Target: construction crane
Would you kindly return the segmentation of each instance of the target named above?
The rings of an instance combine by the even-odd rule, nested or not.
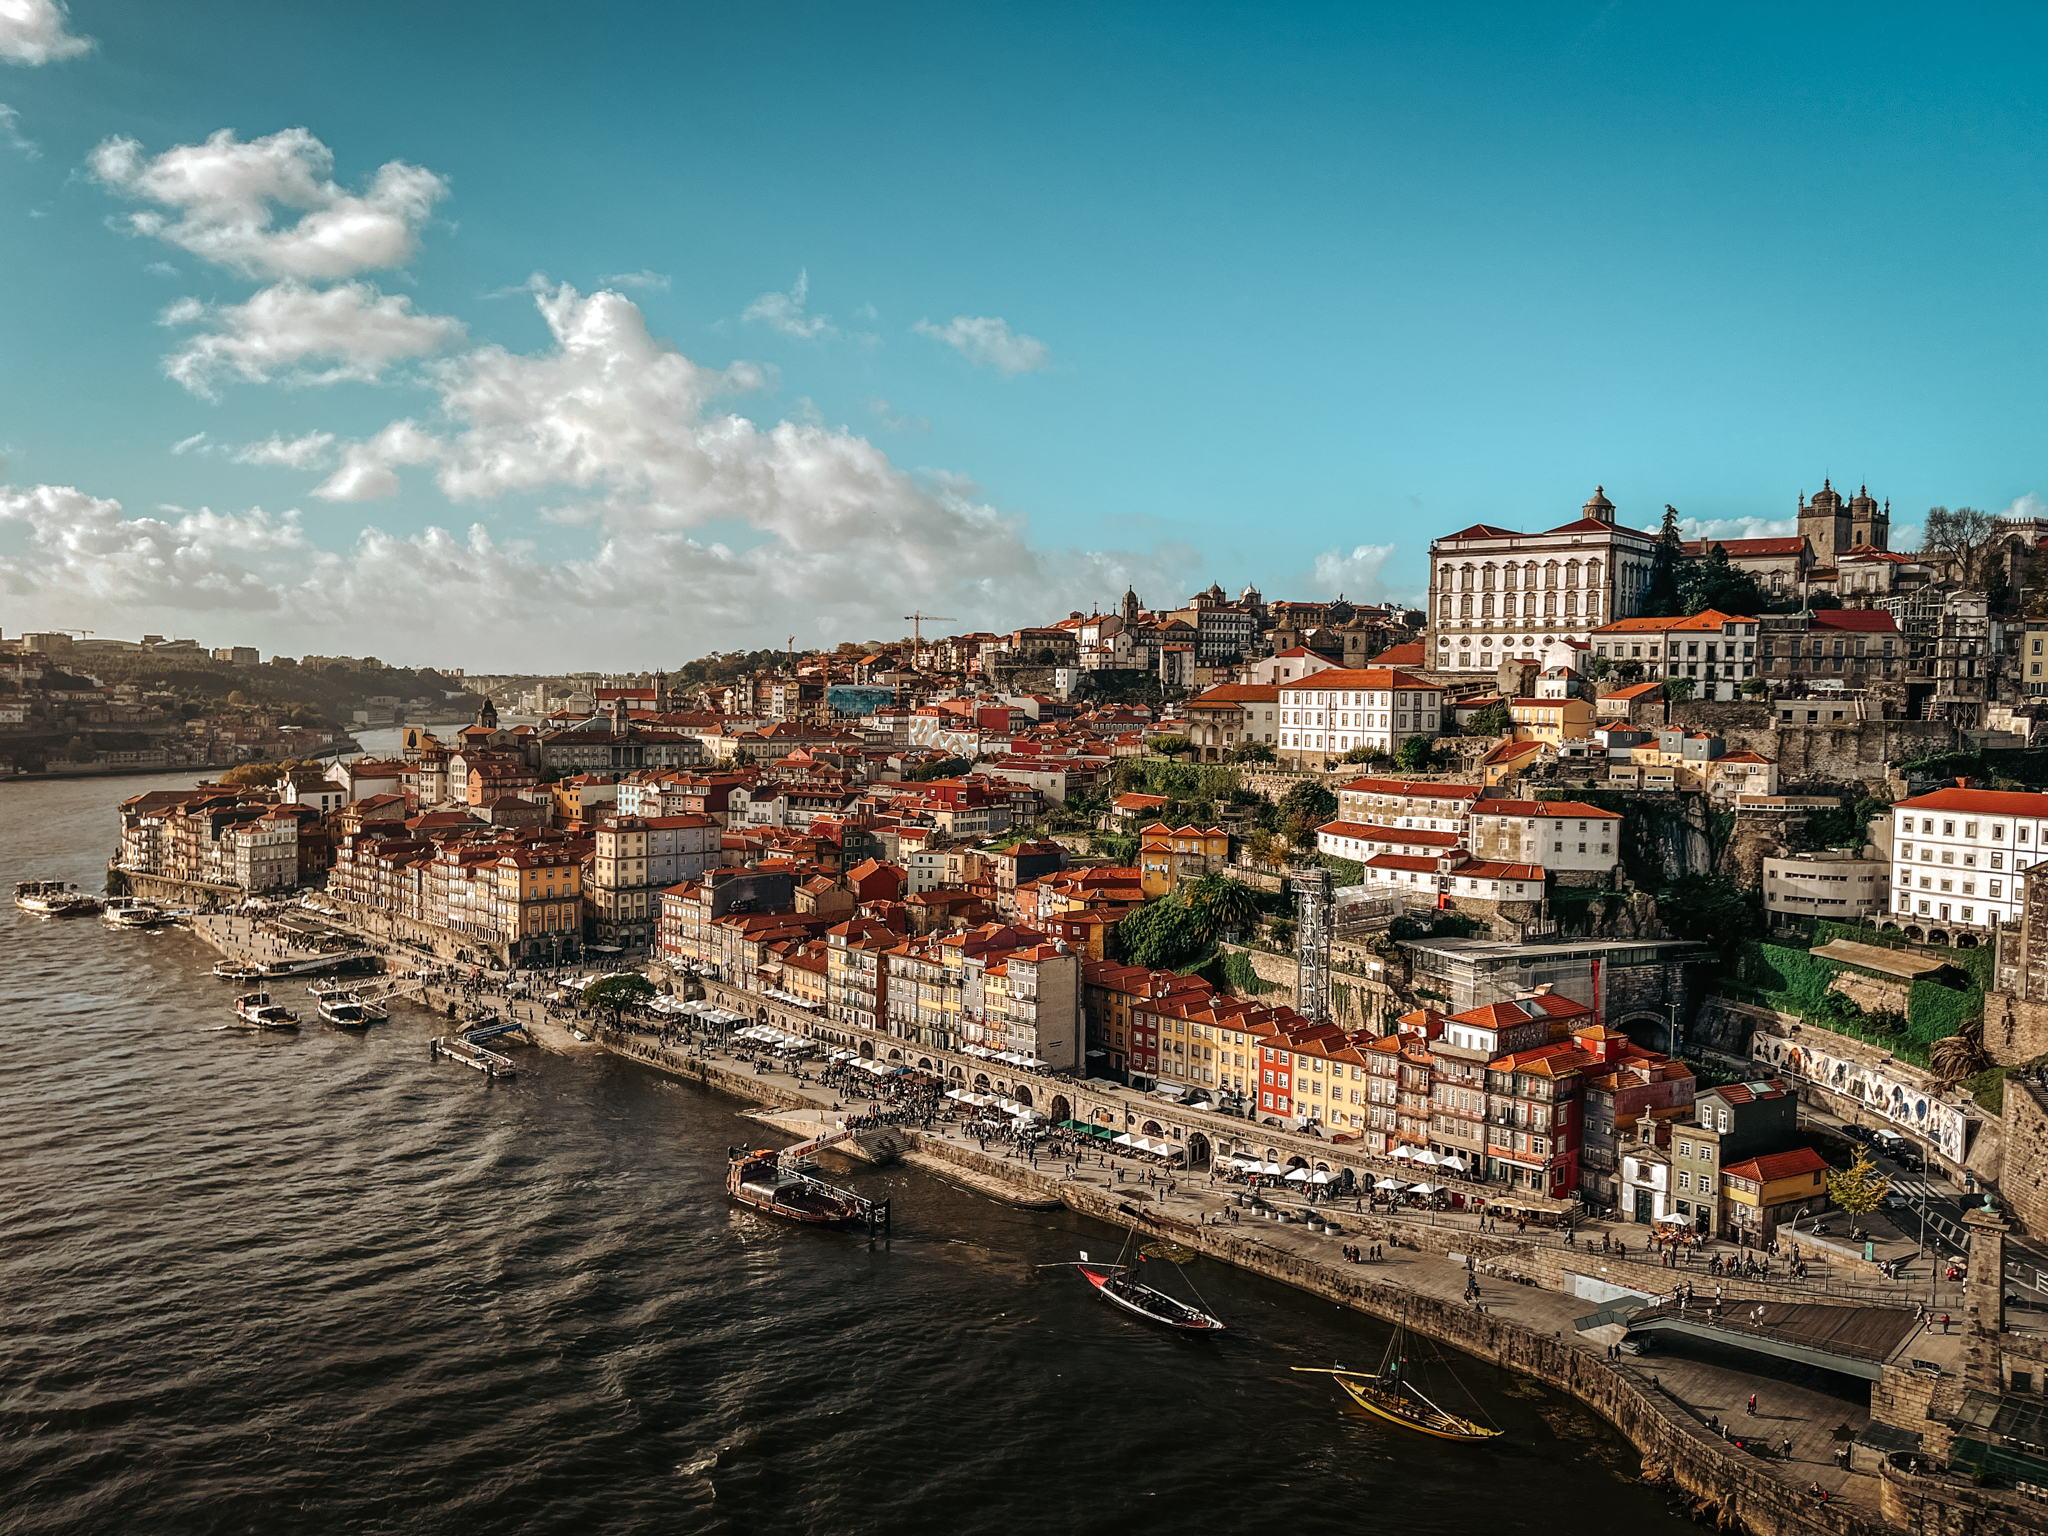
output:
[[[905,620],[914,623],[914,650],[921,650],[921,625],[923,621],[944,622],[960,622],[951,616],[932,615],[915,612],[911,615],[904,616]]]

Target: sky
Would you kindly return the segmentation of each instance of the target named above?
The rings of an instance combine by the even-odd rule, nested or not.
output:
[[[1934,505],[2041,510],[2044,11],[2037,7],[1616,6],[586,6],[0,0],[0,633],[58,627],[506,672],[665,667],[713,650],[899,637],[920,610],[942,631],[1009,627],[1140,598],[1164,608],[1214,581],[1276,597],[1411,598],[1424,587],[1429,538],[1481,521],[1536,530],[1568,522],[1598,484],[1638,527],[1676,506],[1689,533],[1778,533],[1824,478],[1892,501],[1895,548]]]

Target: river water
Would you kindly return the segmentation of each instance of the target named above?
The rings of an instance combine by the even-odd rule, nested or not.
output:
[[[1288,1365],[1376,1365],[1388,1331],[1373,1320],[1203,1261],[1188,1274],[1232,1330],[1213,1342],[1164,1335],[1101,1304],[1071,1270],[1033,1267],[1118,1248],[1118,1234],[1065,1213],[1023,1213],[911,1168],[855,1171],[846,1182],[896,1203],[893,1241],[788,1229],[734,1211],[723,1196],[724,1148],[751,1135],[734,1102],[611,1058],[526,1057],[530,1074],[498,1084],[428,1057],[429,1017],[403,1014],[359,1037],[309,1027],[296,1036],[222,1033],[231,987],[204,974],[214,955],[186,932],[114,933],[93,920],[43,921],[3,908],[7,1065],[0,1077],[0,1532],[66,1532],[963,1532],[1397,1529],[1404,1535],[1555,1529],[1560,1519],[1662,1536],[1682,1526],[1614,1430],[1564,1396],[1456,1356],[1455,1377],[1509,1437],[1484,1448],[1450,1446],[1343,1411],[1328,1379],[1290,1374]],[[120,798],[189,779],[0,785],[0,877],[100,882]],[[1463,1392],[1439,1365],[1432,1376],[1457,1407]]]

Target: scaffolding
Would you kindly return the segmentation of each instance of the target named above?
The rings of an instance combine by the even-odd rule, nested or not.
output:
[[[1327,867],[1297,867],[1290,876],[1290,883],[1297,900],[1297,979],[1295,1009],[1303,1018],[1319,1022],[1332,1018],[1330,969],[1332,926],[1332,877]]]

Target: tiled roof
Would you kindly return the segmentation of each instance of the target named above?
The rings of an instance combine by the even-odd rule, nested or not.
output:
[[[1882,633],[1897,633],[1897,624],[1892,615],[1884,610],[1816,609],[1808,615],[1811,628],[1857,632]]]
[[[1457,833],[1400,828],[1378,824],[1343,821],[1333,821],[1320,826],[1315,830],[1337,836],[1375,842],[1442,847],[1454,846],[1461,841]]]
[[[1704,555],[1708,546],[1717,546],[1724,550],[1731,559],[1794,556],[1801,554],[1806,546],[1802,536],[1742,539],[1716,539],[1688,542],[1682,546],[1686,556],[1697,558]]]
[[[2032,818],[2048,816],[2048,794],[1949,788],[1897,802],[1896,809],[1930,810]]]
[[[1461,784],[1362,778],[1339,786],[1340,792],[1375,794],[1395,796],[1477,800],[1485,793],[1481,787]]]
[[[1661,682],[1650,682],[1638,684],[1601,695],[1602,699],[1623,699],[1632,700],[1657,691],[1663,686]]]
[[[1523,537],[1520,532],[1481,523],[1444,537],[1451,539],[1510,537]]]
[[[1280,684],[1275,687],[1296,690],[1395,689],[1440,691],[1438,685],[1393,668],[1335,668]]]
[[[1369,868],[1424,873],[1435,873],[1437,869],[1437,859],[1428,857],[1382,854],[1364,862],[1364,867]]]
[[[1470,864],[1455,871],[1457,878],[1479,880],[1505,880],[1529,883],[1542,883],[1546,877],[1542,866],[1490,862]]]
[[[1824,1172],[1830,1167],[1817,1151],[1807,1147],[1784,1152],[1766,1154],[1724,1166],[1724,1173],[1731,1176],[1767,1183],[1781,1179]]]
[[[1719,630],[1723,624],[1732,622],[1755,623],[1752,616],[1727,614],[1711,608],[1690,616],[1629,618],[1613,622],[1594,631],[1595,637],[1604,635],[1697,630]]]

